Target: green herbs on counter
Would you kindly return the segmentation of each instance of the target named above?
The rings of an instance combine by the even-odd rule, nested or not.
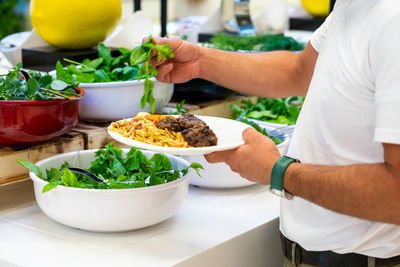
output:
[[[98,183],[87,177],[81,174],[72,172],[67,168],[72,166],[69,162],[65,162],[59,169],[56,168],[46,169],[45,176],[37,165],[23,160],[17,160],[17,162],[34,173],[40,178],[49,183],[43,188],[42,194],[60,185],[71,187],[93,189],[124,189],[151,186],[170,182],[179,179],[188,173],[189,169],[194,169],[200,177],[199,171],[204,169],[199,163],[193,163],[187,168],[180,170],[173,170],[171,162],[167,156],[163,154],[156,153],[149,159],[137,148],[132,147],[128,153],[124,156],[121,148],[113,146],[111,143],[106,145],[104,149],[99,150],[95,153],[96,157],[87,170],[99,177],[104,182]]]
[[[158,74],[157,70],[149,63],[152,56],[152,51],[157,50],[157,54],[158,60],[167,60],[174,57],[170,44],[164,45],[152,44],[151,37],[144,43],[131,50],[124,48],[118,48],[120,55],[116,57],[112,57],[110,50],[102,43],[98,43],[98,58],[90,60],[86,58],[83,62],[78,62],[67,59],[63,59],[71,64],[64,68],[59,61],[56,66],[57,79],[70,83],[93,83],[106,82],[144,80],[144,93],[141,99],[141,108],[145,107],[146,103],[149,103],[152,113],[154,113],[155,105],[155,99],[153,95],[153,91],[154,85],[150,78]]]
[[[244,117],[251,119],[259,120],[272,123],[285,124],[291,125],[296,123],[298,117],[300,112],[301,106],[304,100],[304,97],[289,97],[287,98],[279,98],[275,99],[269,98],[258,98],[256,104],[249,100],[243,100],[240,105],[232,104],[231,108],[234,113],[234,118]]]
[[[22,72],[22,63],[18,63],[15,67],[11,69],[8,73],[0,76],[0,100],[46,100],[58,98],[75,98],[80,97],[74,89],[74,84],[65,82],[54,78],[48,74],[42,74],[38,72],[34,72],[30,71],[26,73],[30,76],[29,78],[24,76]]]
[[[297,41],[291,37],[280,35],[267,35],[245,36],[236,36],[219,33],[210,39],[210,46],[218,49],[232,51],[244,50],[247,51],[270,51],[279,50],[300,51],[305,48],[305,44]]]
[[[164,115],[178,115],[187,113],[188,111],[183,107],[185,103],[185,100],[181,100],[183,101],[176,103],[176,111],[172,111],[167,113],[164,113]]]

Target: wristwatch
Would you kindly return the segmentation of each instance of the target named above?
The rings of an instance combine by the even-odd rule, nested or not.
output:
[[[269,191],[274,194],[284,198],[289,199],[289,200],[293,198],[292,194],[284,190],[283,185],[283,180],[284,174],[288,166],[292,163],[296,162],[300,162],[299,160],[286,156],[282,156],[277,160],[272,169],[271,174],[271,183],[269,187]]]

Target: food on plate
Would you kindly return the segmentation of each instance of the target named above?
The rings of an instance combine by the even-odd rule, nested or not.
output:
[[[71,187],[93,189],[125,189],[150,186],[167,183],[178,179],[186,175],[190,168],[194,169],[200,176],[199,171],[204,168],[198,163],[193,163],[188,167],[181,170],[174,170],[169,159],[166,155],[156,153],[149,159],[138,149],[133,147],[124,157],[121,148],[113,146],[111,143],[106,145],[104,149],[100,149],[95,153],[96,157],[87,170],[95,175],[103,181],[98,183],[84,175],[70,171],[69,167],[73,167],[73,162],[64,162],[57,170],[56,168],[46,169],[46,177],[42,172],[38,166],[30,162],[19,160],[17,162],[28,169],[42,179],[49,182],[43,189],[42,194],[60,185]]]
[[[74,85],[54,78],[48,74],[42,74],[38,72],[31,72],[33,71],[26,72],[22,70],[22,63],[18,63],[15,67],[11,69],[8,73],[0,76],[0,100],[45,100],[61,98],[73,99],[74,98],[82,98],[82,90],[75,90]]]
[[[150,115],[149,113],[139,112],[133,119],[113,122],[109,128],[109,130],[117,132],[123,136],[131,139],[153,145],[172,147],[190,147],[188,143],[185,140],[180,132],[176,132],[166,129],[162,129],[158,128],[156,124],[158,120],[152,116],[156,116],[158,117],[164,115]]]
[[[215,134],[204,121],[191,114],[181,114],[178,119],[179,124],[181,128],[181,133],[187,142],[192,146],[197,147],[212,146],[217,144],[218,140],[217,136]]]
[[[217,144],[218,138],[205,122],[193,115],[189,114],[182,114],[177,118],[167,115],[153,115],[144,112],[140,112],[133,119],[114,122],[110,125],[109,129],[133,140],[140,141],[148,144],[169,147],[196,147],[213,146]]]
[[[126,48],[118,48],[120,55],[116,57],[112,57],[110,49],[106,47],[103,43],[98,43],[98,58],[92,59],[86,59],[82,62],[78,62],[67,59],[63,59],[71,64],[64,68],[59,61],[56,66],[57,79],[70,83],[96,83],[105,82],[128,81],[140,80],[144,79],[144,92],[140,102],[142,110],[148,102],[151,110],[154,114],[155,104],[155,99],[153,95],[154,83],[149,79],[158,74],[157,70],[149,63],[152,56],[152,51],[157,50],[158,60],[166,60],[174,57],[170,44],[163,45],[153,44],[150,37],[145,43],[130,50]]]
[[[300,112],[301,106],[304,100],[304,97],[293,97],[273,99],[269,98],[262,98],[258,98],[256,104],[249,100],[242,100],[240,105],[234,104],[230,106],[234,113],[234,118],[244,117],[250,119],[254,119],[268,122],[272,123],[285,124],[291,125],[296,123],[298,117]]]

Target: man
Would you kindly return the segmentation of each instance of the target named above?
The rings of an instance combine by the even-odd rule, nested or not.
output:
[[[288,152],[289,159],[282,159],[272,141],[250,128],[243,132],[245,144],[237,149],[215,153],[205,156],[209,162],[224,162],[243,177],[269,186],[272,176],[279,184],[279,174],[285,191],[295,196],[290,200],[282,197],[281,206],[280,229],[283,235],[282,241],[286,260],[285,266],[400,266],[400,76],[400,2],[393,0],[338,0],[334,10],[324,23],[313,35],[305,50],[300,53],[285,52],[257,53],[235,53],[202,48],[180,40],[159,39],[159,43],[170,43],[175,54],[175,58],[166,62],[159,62],[154,58],[152,63],[159,71],[157,79],[164,82],[178,83],[199,77],[241,92],[266,97],[307,96],[300,115]]]

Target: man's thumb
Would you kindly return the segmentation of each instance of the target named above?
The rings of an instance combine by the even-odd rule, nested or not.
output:
[[[254,142],[256,138],[260,136],[261,135],[258,131],[251,127],[249,127],[244,130],[242,134],[242,137],[246,144],[252,142]]]

